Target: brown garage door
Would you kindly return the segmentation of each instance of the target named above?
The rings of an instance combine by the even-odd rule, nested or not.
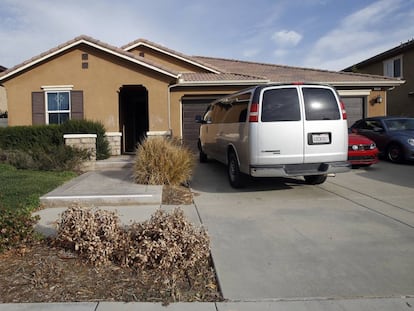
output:
[[[185,145],[196,152],[198,151],[197,144],[199,133],[199,129],[200,125],[195,122],[196,115],[203,115],[207,108],[210,103],[222,95],[215,95],[215,96],[182,97],[182,129],[183,141]]]
[[[356,121],[364,117],[364,97],[342,97],[342,101],[344,102],[346,111],[347,113],[348,127],[349,127]]]

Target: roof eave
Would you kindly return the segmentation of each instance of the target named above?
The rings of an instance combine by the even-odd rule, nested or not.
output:
[[[2,76],[0,76],[0,82],[29,68],[65,51],[70,49],[82,43],[93,47],[111,54],[121,58],[132,62],[140,65],[149,69],[151,69],[171,77],[174,78],[178,78],[178,74],[175,74],[156,67],[149,64],[141,61],[135,58],[129,57],[110,49],[89,41],[82,38],[82,39],[73,42],[61,48],[51,52],[30,62],[29,62]]]
[[[221,81],[179,81],[176,86],[227,86],[232,85],[236,86],[243,85],[253,85],[266,84],[270,83],[270,80],[225,80]]]
[[[138,42],[136,43],[131,45],[124,48],[125,51],[129,51],[141,45],[144,46],[148,47],[162,53],[178,59],[184,61],[193,65],[217,74],[221,73],[221,72],[217,70],[199,63],[192,60],[179,55],[175,54],[163,49],[157,47],[148,43],[144,42]]]
[[[405,83],[405,80],[395,80],[393,81],[348,81],[324,82],[325,83],[335,86],[348,86],[353,87],[351,86],[366,87],[392,87],[399,86]]]

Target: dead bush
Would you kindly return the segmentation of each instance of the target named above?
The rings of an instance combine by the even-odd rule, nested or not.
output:
[[[195,163],[195,156],[189,149],[181,145],[179,141],[173,139],[161,138],[151,138],[146,140],[138,146],[137,151],[134,168],[135,183],[155,185],[179,185],[189,180],[192,174]]]
[[[126,233],[126,237],[121,242],[122,246],[118,258],[121,264],[146,272],[152,273],[155,277],[153,287],[158,288],[162,287],[169,291],[174,300],[178,295],[179,283],[185,280],[190,283],[202,274],[206,274],[205,268],[210,266],[210,243],[208,235],[204,229],[193,226],[185,217],[182,209],[176,208],[170,214],[160,209],[147,221],[142,223],[133,223]]]
[[[78,253],[88,261],[95,265],[105,264],[110,261],[121,266],[133,268],[143,274],[151,275],[151,284],[146,284],[150,289],[157,292],[161,291],[167,293],[174,301],[179,300],[180,290],[183,284],[189,284],[193,288],[197,288],[201,276],[211,276],[210,247],[210,242],[206,231],[202,228],[197,228],[187,220],[182,209],[176,208],[170,214],[160,209],[153,214],[149,220],[141,223],[136,223],[124,228],[120,227],[118,218],[115,213],[102,210],[83,209],[79,207],[72,207],[63,213],[56,240],[57,244]]]
[[[58,227],[58,231],[56,239],[57,243],[79,254],[88,261],[96,265],[104,264],[112,260],[112,256],[118,245],[118,241],[121,236],[121,230],[119,217],[113,212],[102,210],[85,209],[78,206],[73,206],[65,211],[62,215]]]

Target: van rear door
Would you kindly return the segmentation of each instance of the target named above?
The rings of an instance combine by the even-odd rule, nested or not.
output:
[[[297,86],[286,86],[280,86],[268,87],[261,90],[259,101],[261,107],[260,120],[250,123],[251,137],[251,165],[266,165],[289,164],[303,163],[304,159],[304,124],[301,115],[301,111],[300,98]]]
[[[314,85],[310,86],[301,86],[305,111],[304,136],[305,141],[304,148],[304,163],[318,163],[323,162],[346,161],[347,157],[347,122],[342,115],[342,109],[340,105],[338,96],[332,88],[325,86],[318,86]]]

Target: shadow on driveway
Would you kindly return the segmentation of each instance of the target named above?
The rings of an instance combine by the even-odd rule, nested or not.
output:
[[[304,185],[305,181],[299,178],[248,178],[245,187],[239,189],[235,189],[230,186],[227,175],[227,170],[226,166],[216,161],[209,160],[209,162],[197,164],[191,182],[192,190],[210,193],[226,193],[249,192],[271,191],[278,190],[286,190],[294,188],[294,187]]]

